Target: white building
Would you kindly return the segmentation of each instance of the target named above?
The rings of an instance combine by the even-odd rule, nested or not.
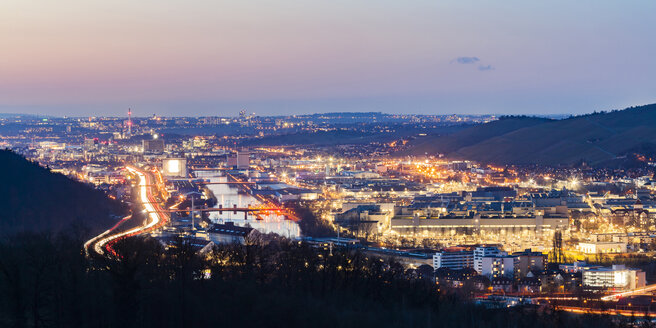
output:
[[[480,246],[475,248],[473,252],[473,259],[474,269],[480,274],[482,274],[482,261],[483,257],[489,256],[493,256],[501,254],[501,250],[495,246]]]
[[[605,289],[628,290],[646,286],[645,272],[643,270],[627,268],[623,265],[614,265],[611,267],[607,267],[595,268],[583,271],[582,278],[583,287],[587,289]]]
[[[433,266],[434,270],[441,268],[446,268],[454,270],[457,270],[473,266],[473,252],[465,250],[450,250],[446,249],[433,255]]]
[[[512,256],[503,253],[498,255],[490,256],[483,257],[481,261],[481,275],[487,276],[489,279],[502,277],[513,278],[514,274],[516,257]]]
[[[627,252],[627,244],[623,242],[579,242],[579,250],[584,253],[588,254],[611,253],[623,253]]]
[[[167,158],[162,160],[163,175],[171,177],[187,177],[187,163],[185,158]]]

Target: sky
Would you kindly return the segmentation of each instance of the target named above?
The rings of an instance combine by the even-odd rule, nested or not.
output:
[[[564,1],[370,0],[280,0],[276,1],[188,0],[4,0],[0,2],[0,112],[77,116],[123,116],[130,107],[136,116],[163,115],[236,115],[241,109],[260,115],[271,115],[347,111],[379,111],[391,113],[444,114],[577,114],[656,102],[656,0],[617,1],[591,0]]]

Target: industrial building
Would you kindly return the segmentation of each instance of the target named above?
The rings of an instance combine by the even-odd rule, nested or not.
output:
[[[645,272],[641,270],[628,268],[624,265],[614,265],[610,267],[606,267],[592,268],[587,270],[583,270],[583,275],[582,282],[584,289],[591,290],[604,290],[608,289],[621,290],[629,290],[645,286],[646,284]]]

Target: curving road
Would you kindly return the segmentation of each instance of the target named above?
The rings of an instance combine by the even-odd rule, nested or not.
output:
[[[159,228],[165,224],[168,220],[168,216],[162,209],[156,201],[152,193],[151,183],[153,180],[152,174],[148,172],[133,166],[126,166],[126,169],[137,176],[139,180],[138,186],[139,192],[139,199],[144,209],[144,212],[148,214],[146,219],[144,225],[120,232],[114,232],[122,223],[130,219],[132,215],[127,216],[120,221],[112,228],[93,238],[85,243],[84,247],[87,255],[91,249],[98,254],[104,255],[108,252],[114,255],[117,255],[112,247],[118,241],[124,238],[149,232]]]

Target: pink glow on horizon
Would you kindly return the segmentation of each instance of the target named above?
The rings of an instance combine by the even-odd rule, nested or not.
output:
[[[478,110],[525,110],[525,104],[539,103],[543,110],[562,112],[584,106],[599,106],[578,109],[584,111],[654,100],[650,82],[656,71],[656,44],[648,41],[656,25],[649,15],[656,7],[653,1],[638,1],[631,6],[608,1],[574,4],[562,0],[543,5],[514,1],[502,4],[415,0],[407,2],[384,1],[296,1],[292,0],[243,2],[234,1],[76,0],[46,1],[5,0],[0,6],[0,112],[23,106],[80,108],[92,104],[119,104],[117,110],[131,104],[170,104],[200,101],[208,104],[261,102],[261,110],[266,111],[267,102],[281,104],[291,100],[318,104],[327,99],[382,99],[389,96],[408,106],[436,112]],[[464,56],[481,57],[481,65],[454,65],[453,59]],[[409,111],[413,109],[376,105],[387,111]],[[476,68],[489,65],[489,71]]]

